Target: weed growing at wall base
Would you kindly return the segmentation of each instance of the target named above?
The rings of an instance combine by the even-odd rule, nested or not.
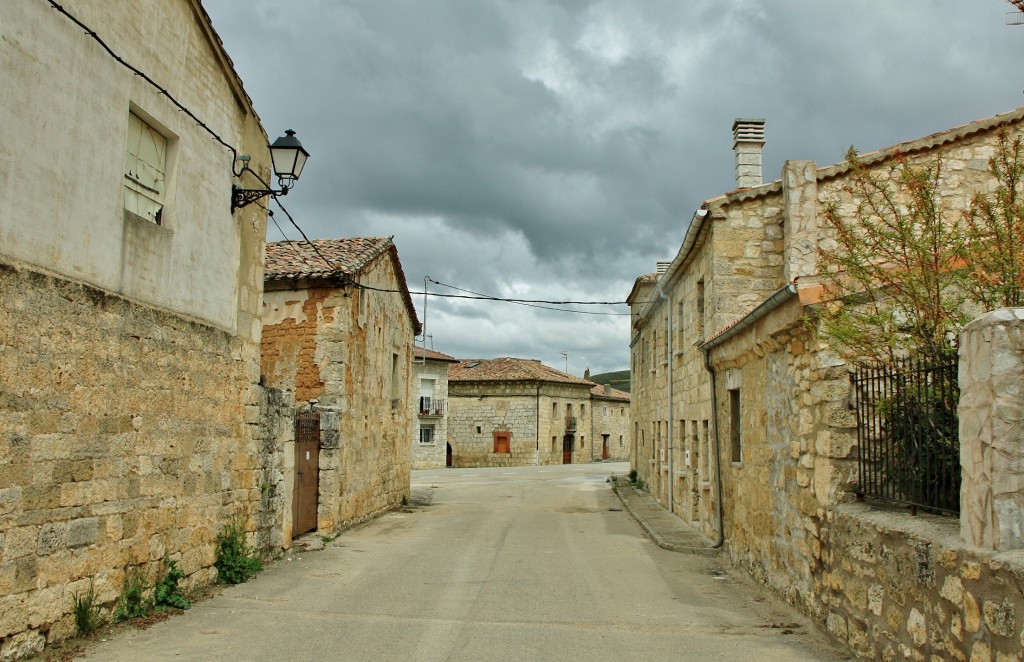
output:
[[[147,597],[148,579],[144,570],[137,566],[126,570],[125,582],[122,592],[117,601],[114,617],[115,622],[120,622],[132,619],[148,617],[152,612],[154,605],[151,597]]]
[[[246,581],[262,570],[262,565],[255,553],[245,542],[245,534],[238,519],[233,519],[228,521],[216,539],[216,554],[215,567],[218,572],[218,582],[224,584],[238,584]]]
[[[169,608],[188,610],[191,605],[179,583],[185,576],[173,560],[169,561],[165,558],[167,569],[163,576],[155,585],[153,598],[157,612]]]
[[[96,597],[92,580],[90,580],[88,589],[83,593],[76,593],[73,598],[74,602],[74,613],[77,630],[80,635],[87,636],[103,625],[103,621],[99,606],[96,601]]]

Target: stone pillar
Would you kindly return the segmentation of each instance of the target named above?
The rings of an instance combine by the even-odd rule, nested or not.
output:
[[[817,207],[818,209],[817,170],[814,161],[785,161],[782,172],[784,215],[784,275],[784,281],[789,284],[797,278],[817,275],[818,240]]]
[[[990,550],[1004,551],[1024,547],[1024,308],[994,310],[971,322],[960,334],[960,350],[959,379],[961,396],[958,409],[962,476],[961,493],[961,537],[966,543]]]

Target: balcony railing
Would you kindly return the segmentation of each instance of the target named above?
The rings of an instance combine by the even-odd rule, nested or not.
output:
[[[419,397],[419,416],[424,417],[444,417],[446,410],[446,401],[442,399],[427,397]]]
[[[572,432],[577,430],[577,418],[573,416],[567,416],[566,419],[566,424],[565,428],[567,432]]]

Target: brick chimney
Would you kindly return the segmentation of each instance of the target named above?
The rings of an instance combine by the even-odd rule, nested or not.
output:
[[[738,118],[734,122],[733,127],[736,179],[737,188],[748,188],[762,185],[762,148],[765,143],[765,119]]]

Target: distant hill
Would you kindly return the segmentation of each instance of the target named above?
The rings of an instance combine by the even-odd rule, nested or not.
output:
[[[590,380],[595,383],[609,386],[623,391],[630,392],[631,387],[630,370],[619,371],[604,373],[590,376]]]

